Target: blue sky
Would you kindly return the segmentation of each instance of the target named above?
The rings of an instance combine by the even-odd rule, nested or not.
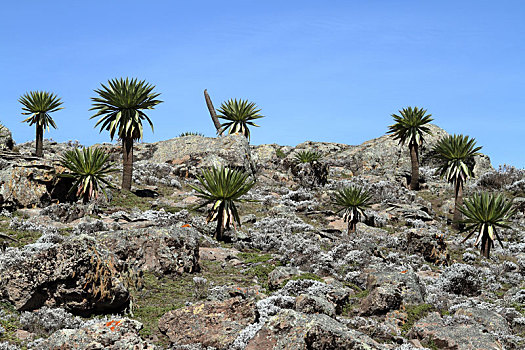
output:
[[[110,140],[107,133],[99,133],[90,117],[91,98],[99,84],[116,77],[138,77],[154,84],[165,102],[149,114],[156,126],[155,132],[146,131],[144,141],[150,142],[172,138],[185,131],[198,131],[212,137],[214,130],[203,97],[203,90],[207,88],[216,107],[229,98],[244,98],[256,102],[266,117],[259,120],[261,127],[252,130],[252,144],[273,143],[292,145],[308,140],[356,144],[384,134],[392,121],[391,114],[409,105],[427,108],[439,126],[451,133],[463,133],[475,137],[495,166],[505,163],[525,168],[524,143],[525,119],[525,2],[521,1],[254,1],[32,1],[3,1],[0,13],[0,103],[0,121],[11,129],[18,143],[34,139],[34,129],[20,122],[23,118],[18,98],[28,90],[51,90],[63,99],[65,109],[53,114],[59,128],[44,135],[58,141],[77,140],[86,145]]]

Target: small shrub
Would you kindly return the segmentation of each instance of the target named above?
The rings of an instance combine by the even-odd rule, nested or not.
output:
[[[312,163],[315,161],[319,161],[322,157],[322,153],[315,151],[311,151],[307,150],[305,151],[299,151],[295,156],[295,160],[299,162],[300,163]]]
[[[184,132],[179,135],[178,136],[178,137],[193,136],[200,136],[204,137],[204,134],[203,134],[199,132],[193,132],[189,131],[191,132]]]
[[[208,282],[206,278],[200,277],[193,277],[194,288],[193,295],[196,299],[204,299],[207,297],[208,293]]]
[[[276,152],[276,156],[280,159],[282,159],[286,157],[286,153],[284,153],[281,149],[277,149]]]

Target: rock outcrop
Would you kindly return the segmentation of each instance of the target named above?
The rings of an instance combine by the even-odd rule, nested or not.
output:
[[[199,253],[198,236],[193,228],[181,228],[177,227],[163,228],[152,228],[113,231],[109,232],[102,232],[97,235],[97,239],[120,260],[121,264],[125,264],[139,271],[148,271],[157,273],[162,275],[173,274],[192,273],[199,270]]]
[[[206,302],[201,303],[178,310],[171,311],[164,315],[159,321],[159,329],[168,336],[171,342],[177,345],[185,345],[197,343],[207,346],[219,349],[228,349],[233,342],[244,328],[256,321],[257,317],[255,305],[252,301],[239,298],[233,298],[223,302],[219,301]]]
[[[16,152],[0,152],[0,208],[12,209],[48,205],[54,201],[58,200],[63,201],[68,198],[68,193],[72,183],[71,179],[61,178],[56,176],[64,171],[57,162],[34,157],[21,155]]]
[[[135,320],[124,318],[117,318],[103,321],[88,323],[84,326],[78,329],[63,329],[56,332],[46,339],[40,339],[30,344],[32,349],[38,350],[61,349],[96,349],[119,350],[127,349],[140,350],[155,350],[155,346],[145,341],[139,336],[139,332],[143,327],[141,323]]]
[[[100,312],[118,312],[124,310],[129,304],[129,292],[119,278],[120,273],[114,263],[114,258],[106,251],[100,248],[92,237],[84,235],[66,239],[62,244],[45,243],[39,243],[28,245],[21,249],[9,248],[4,254],[0,255],[0,268],[2,272],[2,277],[0,281],[0,294],[3,299],[9,301],[19,310],[33,310],[44,306],[53,307],[61,307],[76,314],[85,315]]]

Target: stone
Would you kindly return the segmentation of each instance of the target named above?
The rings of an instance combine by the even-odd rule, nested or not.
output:
[[[115,257],[97,245],[94,239],[85,235],[75,237],[70,237],[61,244],[44,243],[28,245],[21,249],[13,248],[8,248],[4,254],[0,254],[0,268],[2,272],[2,278],[0,282],[0,297],[12,303],[16,309],[22,311],[38,309],[44,306],[53,307],[62,307],[66,310],[75,314],[86,315],[98,312],[120,312],[129,306],[129,292],[119,278],[121,273],[115,265]]]
[[[320,313],[325,314],[331,317],[335,317],[335,306],[324,298],[308,295],[303,295],[296,297],[295,309],[300,312],[310,314]]]
[[[196,343],[200,343],[204,346],[210,346],[219,349],[227,349],[233,342],[242,330],[249,325],[255,322],[257,318],[255,303],[250,300],[242,299],[238,297],[222,301],[213,301],[200,303],[180,309],[171,311],[163,315],[160,319],[158,324],[161,332],[167,335],[171,343],[175,345],[184,345]]]
[[[97,233],[97,240],[110,251],[117,256],[120,261],[140,271],[141,270],[153,272],[164,275],[169,274],[176,274],[191,273],[199,271],[199,255],[198,234],[192,227],[179,227],[173,226],[168,228],[154,227],[106,232]]]
[[[32,343],[29,348],[36,350],[63,349],[94,349],[121,350],[125,349],[142,350],[154,350],[156,347],[140,338],[139,333],[143,326],[140,322],[126,318],[117,318],[104,321],[87,322],[86,325],[79,329],[63,329],[56,332],[46,339],[41,339]]]
[[[255,173],[256,167],[251,158],[251,150],[247,138],[242,135],[237,134],[216,138],[208,138],[200,136],[196,136],[180,137],[147,145],[140,145],[139,143],[135,149],[134,154],[139,161],[144,160],[155,163],[165,163],[170,164],[173,168],[172,173],[180,177],[185,177],[199,175],[201,168],[207,168],[213,166],[226,166],[243,169],[251,174]],[[121,157],[121,153],[117,150],[117,154]]]
[[[386,283],[375,288],[361,301],[359,309],[359,314],[365,316],[378,315],[385,314],[389,311],[398,309],[401,305],[402,301],[401,291],[396,285]]]
[[[0,150],[7,150],[11,151],[12,150],[14,146],[14,142],[13,140],[11,131],[5,126],[0,124]]]
[[[367,275],[366,289],[371,290],[379,286],[385,285],[393,285],[400,291],[403,304],[410,305],[416,305],[424,302],[425,294],[425,289],[421,284],[418,275],[411,270],[403,270],[403,271],[384,269],[374,271],[370,271]]]
[[[291,172],[297,180],[301,185],[309,188],[324,186],[328,181],[328,166],[326,163],[319,161],[315,161],[311,163],[303,163],[293,164],[291,167]]]
[[[293,277],[302,274],[296,267],[290,267],[280,266],[275,268],[272,272],[269,273],[268,278],[268,284],[271,289],[276,289],[280,287],[285,281]]]
[[[437,264],[446,264],[448,260],[448,252],[444,234],[435,229],[419,228],[405,230],[407,246],[407,253],[422,255],[425,261]]]
[[[501,345],[493,335],[485,331],[483,327],[478,324],[465,322],[464,318],[452,323],[446,321],[436,312],[432,312],[424,318],[418,321],[412,328],[408,334],[408,338],[420,340],[423,344],[431,342],[439,349],[454,350],[470,350],[474,349],[479,350],[498,350],[503,349]]]
[[[0,153],[1,158],[0,171],[0,208],[14,209],[48,205],[54,201],[64,201],[69,198],[68,193],[72,183],[71,179],[58,177],[64,170],[56,161],[21,155],[16,153],[3,151],[5,152]]]
[[[301,350],[342,349],[386,349],[386,347],[378,343],[364,334],[348,328],[327,315],[321,314],[304,314],[293,310],[285,309],[278,314],[269,318],[265,324],[248,343],[245,349],[248,350],[272,349],[277,350]]]

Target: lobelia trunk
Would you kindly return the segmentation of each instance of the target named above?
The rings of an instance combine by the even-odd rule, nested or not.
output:
[[[206,89],[205,88],[204,92],[205,100],[211,117],[213,122],[216,129],[217,135],[221,136],[221,124],[217,116],[213,105],[210,97]]]
[[[36,137],[35,141],[36,145],[35,155],[38,157],[43,157],[43,126],[36,123]]]
[[[455,205],[453,219],[453,226],[459,229],[462,225],[458,222],[462,219],[461,213],[459,209],[463,204],[463,182],[460,178],[456,181],[455,188]]]
[[[223,235],[224,229],[222,224],[223,218],[223,214],[224,212],[223,207],[224,206],[220,205],[218,210],[217,221],[217,225],[215,235],[215,239],[218,241],[222,241],[223,239]]]
[[[482,242],[481,247],[481,253],[482,253],[484,257],[489,258],[490,256],[490,251],[492,243],[492,242],[488,235],[487,228],[485,227],[483,234]]]
[[[130,191],[131,189],[133,169],[133,139],[122,139],[123,157],[123,165],[122,186],[122,190],[126,190]]]
[[[418,147],[417,143],[413,142],[411,142],[410,146],[409,144],[411,163],[411,174],[410,189],[413,190],[419,190],[419,162]]]
[[[348,222],[348,234],[355,233],[356,231],[356,226],[357,222],[353,220],[352,220]]]

